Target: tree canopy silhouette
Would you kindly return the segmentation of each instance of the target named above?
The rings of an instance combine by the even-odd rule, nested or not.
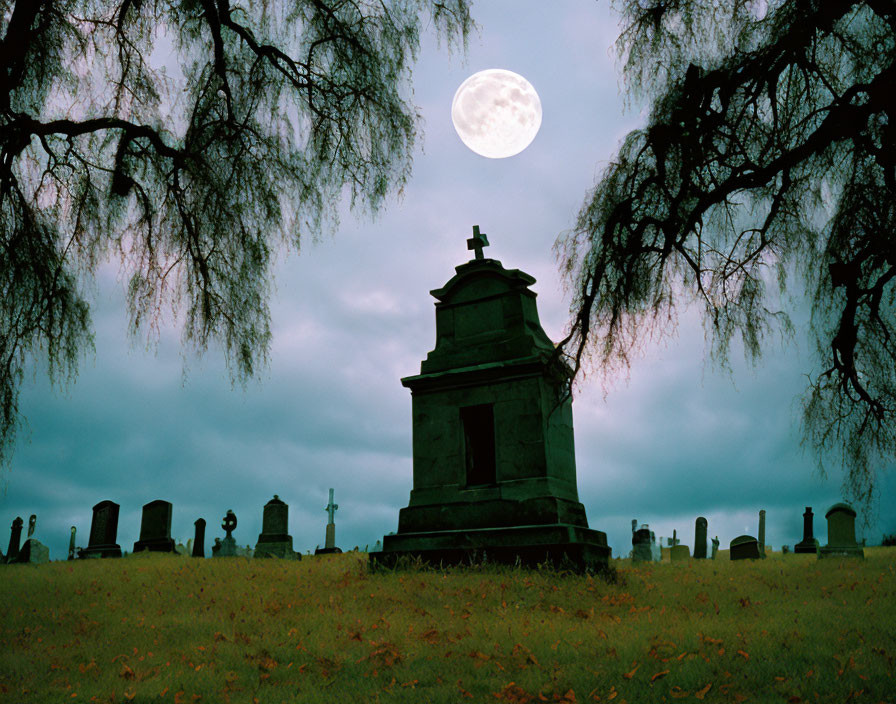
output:
[[[472,26],[467,0],[305,0],[232,3],[228,0],[0,0],[0,282],[0,465],[7,460],[19,421],[18,396],[28,360],[44,360],[52,380],[72,378],[83,350],[92,346],[90,311],[82,291],[108,253],[118,253],[129,278],[130,328],[152,334],[170,305],[184,315],[184,341],[202,351],[213,338],[221,343],[236,379],[250,376],[269,351],[268,271],[271,252],[285,244],[298,248],[303,237],[314,236],[344,195],[354,207],[372,211],[408,178],[418,119],[407,88],[423,22],[431,22],[450,47],[465,41]]]
[[[646,127],[630,133],[581,209],[575,228],[559,238],[555,249],[573,294],[571,328],[561,347],[578,373],[591,362],[611,368],[628,365],[631,353],[641,342],[668,329],[681,302],[701,301],[712,356],[725,365],[733,336],[741,337],[747,354],[756,362],[771,331],[793,336],[796,331],[782,305],[788,290],[806,292],[811,300],[810,334],[815,340],[820,366],[811,372],[803,406],[804,441],[817,450],[821,471],[830,457],[845,464],[847,489],[860,500],[870,500],[879,462],[896,458],[896,285],[896,4],[891,1],[805,0],[618,0],[624,27],[617,44],[632,95],[653,98]]]

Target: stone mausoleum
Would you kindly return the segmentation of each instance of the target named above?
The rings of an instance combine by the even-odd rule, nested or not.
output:
[[[468,240],[468,248],[475,250],[475,259],[456,267],[456,274],[441,288],[431,291],[436,300],[436,345],[421,365],[421,373],[400,380],[412,393],[413,439],[413,485],[408,506],[400,511],[397,534],[385,535],[382,552],[373,554],[372,559],[389,563],[404,555],[445,563],[481,560],[533,564],[549,561],[590,570],[605,569],[610,552],[604,532],[590,529],[577,490],[571,399],[565,394],[571,370],[554,354],[555,348],[539,323],[533,277],[482,255],[488,239],[474,227],[474,237]]]

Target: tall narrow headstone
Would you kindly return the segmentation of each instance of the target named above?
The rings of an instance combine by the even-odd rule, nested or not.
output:
[[[227,510],[226,514],[222,522],[222,529],[224,529],[226,534],[223,540],[216,538],[214,546],[212,548],[213,557],[234,557],[238,555],[236,541],[231,535],[237,526],[237,518],[232,510]]]
[[[766,512],[764,509],[759,511],[758,546],[761,557],[765,557],[765,530]]]
[[[675,547],[675,546],[679,545],[679,540],[677,537],[677,531],[675,528],[673,531],[673,535],[671,545],[671,547]]]
[[[718,553],[720,541],[717,535],[716,537],[712,538],[712,548],[711,559],[716,559]]]
[[[69,547],[68,556],[68,560],[73,560],[76,556],[76,549],[75,545],[76,541],[76,526],[71,526],[70,542]]]
[[[818,558],[837,557],[853,557],[864,558],[863,548],[857,544],[855,537],[855,525],[856,511],[846,503],[838,503],[829,508],[825,515],[828,526],[828,544],[819,548],[818,553]]]
[[[297,556],[293,549],[293,539],[288,533],[288,505],[276,495],[264,507],[262,532],[259,536],[254,552],[254,557],[277,557],[283,559],[301,559],[301,555]]]
[[[23,519],[20,517],[16,517],[12,523],[11,530],[10,539],[5,560],[8,563],[12,563],[16,561],[18,557],[20,549],[21,534],[23,526]]]
[[[175,542],[171,537],[172,503],[159,499],[149,502],[143,506],[140,534],[140,539],[134,544],[134,553],[144,550],[155,552],[175,552]]]
[[[802,540],[794,546],[794,553],[817,553],[818,549],[818,544],[813,535],[813,520],[814,516],[811,507],[807,507],[803,515],[804,521],[804,535]]]
[[[441,288],[430,292],[436,299],[436,345],[421,364],[419,374],[401,379],[411,393],[413,432],[413,483],[408,506],[400,511],[397,534],[384,536],[382,553],[371,553],[371,559],[387,563],[405,555],[436,563],[479,561],[539,564],[548,561],[582,569],[606,569],[610,552],[605,533],[590,529],[577,490],[571,397],[566,392],[571,374],[539,322],[534,290],[529,289],[536,279],[521,271],[505,269],[498,261],[481,255],[488,241],[476,228],[467,248],[476,250],[476,258],[455,268],[457,273]]]
[[[631,526],[632,524],[632,533],[635,533],[637,529],[637,519],[632,519]]]
[[[695,536],[693,557],[696,559],[705,559],[707,556],[707,533],[708,523],[706,518],[702,517],[697,517],[695,524]]]
[[[31,514],[29,518],[29,523],[28,527],[27,538],[33,537],[35,531],[36,525],[36,514]]]
[[[195,529],[195,535],[192,550],[192,557],[205,557],[204,548],[204,542],[206,525],[206,521],[202,518],[198,518],[194,523]]]
[[[335,546],[335,512],[338,508],[338,504],[334,504],[334,488],[329,488],[329,500],[328,504],[324,509],[328,514],[328,522],[326,527],[325,542],[324,548],[316,548],[315,554],[341,553],[341,549]]]
[[[80,556],[85,558],[98,557],[102,558],[113,557],[122,557],[121,547],[116,543],[120,505],[110,500],[105,500],[96,504],[93,508],[93,512],[88,547],[80,551]]]

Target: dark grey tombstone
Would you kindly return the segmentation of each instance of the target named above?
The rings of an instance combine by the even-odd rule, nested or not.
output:
[[[49,562],[49,552],[48,548],[35,538],[31,537],[26,540],[19,552],[16,562],[26,564],[45,564]]]
[[[140,534],[140,539],[135,543],[133,552],[137,553],[143,550],[148,550],[154,552],[175,552],[175,542],[170,535],[172,515],[172,503],[159,499],[148,503],[143,506]]]
[[[192,557],[205,557],[204,548],[204,543],[206,524],[205,519],[199,518],[194,522],[195,530],[195,534],[192,552]]]
[[[849,557],[864,558],[864,551],[857,543],[855,539],[855,525],[856,511],[846,503],[837,503],[830,508],[825,515],[828,525],[828,544],[818,549],[818,558],[839,557]]]
[[[708,522],[706,518],[702,517],[697,517],[695,524],[695,536],[693,557],[696,559],[705,559],[707,556],[707,534]]]
[[[794,546],[794,553],[817,553],[818,549],[818,544],[813,535],[813,520],[814,516],[811,507],[806,507],[806,511],[803,515],[804,521],[804,533],[803,540],[798,543]]]
[[[674,547],[678,545],[679,545],[680,541],[677,537],[677,531],[675,528],[673,531],[673,536],[671,540],[670,547]]]
[[[647,526],[634,532],[632,538],[632,556],[633,562],[646,562],[653,561],[651,532]]]
[[[765,532],[766,510],[760,510],[759,515],[758,547],[761,557],[765,557]]]
[[[747,535],[741,535],[731,541],[730,546],[730,560],[755,559],[760,559],[762,556],[759,550],[759,544],[757,538]]]
[[[297,555],[293,550],[293,539],[288,533],[288,505],[276,495],[264,507],[262,532],[259,536],[254,552],[254,557],[277,557],[283,559],[301,559],[301,555]]]
[[[212,550],[212,557],[234,557],[238,555],[237,547],[235,539],[231,536],[237,525],[237,518],[232,510],[228,510],[222,522],[222,529],[224,529],[226,534],[223,540],[216,538]]]
[[[8,563],[14,563],[18,557],[20,549],[21,534],[23,526],[23,519],[20,517],[16,517],[12,523],[10,539],[5,560]]]
[[[71,530],[70,541],[68,555],[68,560],[72,560],[75,559],[76,553],[76,549],[75,545],[76,541],[76,527],[72,525]]]
[[[28,527],[27,538],[32,538],[34,534],[36,526],[36,515],[32,514],[29,518],[29,523]]]
[[[120,505],[110,500],[104,500],[94,506],[88,545],[86,549],[80,550],[79,556],[85,558],[118,558],[122,556],[121,547],[116,543]]]
[[[719,548],[720,542],[717,535],[716,537],[712,538],[712,548],[711,559],[716,559]]]
[[[413,478],[409,504],[399,512],[397,534],[384,536],[382,553],[370,553],[374,562],[391,563],[405,556],[437,564],[481,561],[529,564],[558,563],[582,570],[606,570],[611,551],[605,533],[590,528],[577,490],[572,403],[566,391],[571,370],[556,355],[555,346],[539,322],[533,277],[482,255],[488,239],[474,226],[474,236],[467,243],[476,258],[455,268],[457,274],[441,287],[430,292],[435,302],[436,343],[420,366],[420,373],[400,380],[411,393],[413,441]]]

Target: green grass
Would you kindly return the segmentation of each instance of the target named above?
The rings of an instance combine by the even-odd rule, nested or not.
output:
[[[813,556],[772,554],[765,561],[731,563],[724,551],[718,560],[636,565],[617,560],[618,581],[496,567],[422,571],[368,572],[364,554],[350,553],[288,562],[237,558],[196,560],[164,555],[3,567],[0,573],[0,702],[367,702],[659,702],[686,699],[713,702],[896,702],[896,548],[867,548],[865,561],[817,561]]]

